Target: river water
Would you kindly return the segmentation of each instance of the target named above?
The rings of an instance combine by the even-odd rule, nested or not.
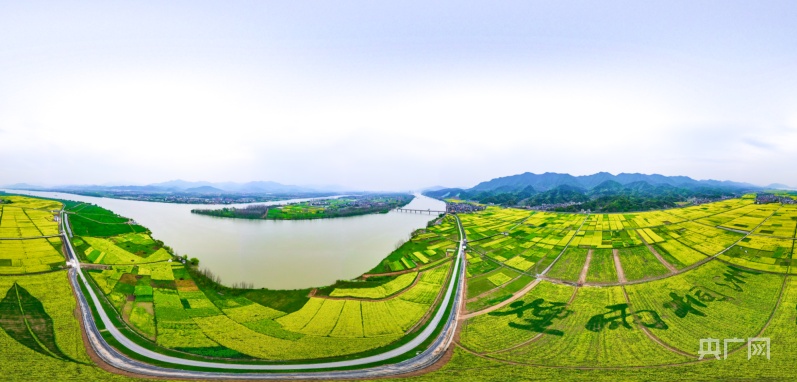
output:
[[[250,282],[257,288],[292,289],[329,285],[337,280],[354,278],[374,267],[395,248],[397,242],[408,237],[413,230],[424,227],[435,215],[399,212],[330,219],[290,221],[253,220],[222,218],[192,214],[190,210],[196,208],[217,208],[230,206],[178,204],[136,201],[92,197],[63,193],[5,190],[6,192],[92,203],[134,220],[150,229],[154,238],[162,240],[179,254],[199,258],[201,267],[211,269],[227,285],[237,282]],[[419,195],[405,208],[420,209],[445,210],[444,202]],[[261,204],[283,204],[291,201],[281,201]]]

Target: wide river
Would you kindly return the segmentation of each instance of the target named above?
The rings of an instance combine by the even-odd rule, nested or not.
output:
[[[373,268],[394,249],[397,242],[408,237],[413,230],[424,227],[435,215],[399,212],[330,219],[290,221],[253,220],[221,218],[192,214],[190,210],[196,208],[217,208],[225,206],[160,203],[92,197],[63,193],[7,190],[5,192],[93,203],[123,216],[131,218],[150,229],[154,238],[162,240],[179,254],[199,258],[201,267],[211,269],[227,285],[237,282],[251,282],[256,288],[264,287],[272,289],[295,289],[328,285],[340,279],[351,279]],[[405,208],[420,209],[445,210],[445,203],[419,194]],[[281,201],[261,204],[283,204],[290,201]]]

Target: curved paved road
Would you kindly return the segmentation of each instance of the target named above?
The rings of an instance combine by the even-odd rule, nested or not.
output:
[[[69,270],[70,280],[77,293],[84,323],[89,341],[97,354],[110,365],[123,370],[144,375],[174,378],[276,379],[294,378],[315,379],[352,378],[369,378],[409,373],[428,367],[440,359],[450,344],[456,328],[459,310],[462,300],[462,288],[465,273],[462,264],[464,256],[464,231],[458,218],[456,217],[461,239],[451,278],[441,307],[445,307],[454,298],[452,310],[440,334],[429,348],[412,358],[398,363],[355,370],[308,372],[308,370],[366,366],[373,363],[385,361],[405,354],[413,350],[430,337],[443,320],[446,313],[445,309],[439,309],[432,318],[429,325],[411,341],[397,348],[381,354],[358,359],[342,361],[288,365],[270,364],[266,365],[236,364],[190,360],[164,355],[139,346],[123,335],[112,323],[107,313],[103,310],[93,289],[89,287],[85,276],[80,268],[67,234],[62,235],[73,267]],[[90,310],[87,300],[79,288],[79,281],[84,284],[98,312],[99,317],[110,334],[126,348],[146,358],[176,365],[220,369],[218,372],[204,371],[193,371],[155,366],[131,359],[110,346],[100,334]],[[253,371],[253,373],[227,372],[221,370],[232,370]],[[270,371],[270,373],[259,373],[255,371]],[[68,231],[68,222],[64,222],[65,227]]]

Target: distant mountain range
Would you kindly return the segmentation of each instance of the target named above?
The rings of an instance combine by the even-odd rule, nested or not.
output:
[[[790,187],[784,184],[778,183],[773,183],[769,185],[765,188],[777,190],[794,190],[794,188],[792,187]]]
[[[165,182],[151,184],[142,186],[132,185],[121,186],[117,185],[70,185],[51,187],[44,187],[23,183],[4,186],[8,189],[27,190],[48,190],[94,192],[129,192],[152,193],[175,193],[208,194],[234,193],[241,194],[262,194],[334,192],[344,191],[340,186],[317,186],[313,187],[305,186],[286,185],[271,181],[256,181],[243,183],[229,182],[218,182],[173,180]]]
[[[622,173],[615,175],[605,172],[600,172],[592,175],[576,176],[565,174],[547,172],[543,174],[535,174],[527,172],[522,174],[498,178],[477,184],[471,191],[518,190],[531,186],[538,191],[546,191],[564,185],[590,190],[607,181],[613,181],[622,185],[626,185],[637,182],[645,182],[651,185],[666,185],[682,188],[715,187],[730,188],[747,188],[756,189],[760,187],[747,183],[711,180],[697,180],[684,176],[665,176],[657,174]]]
[[[480,183],[469,189],[455,188],[441,189],[423,192],[428,196],[440,199],[454,197],[486,203],[515,206],[534,206],[549,205],[558,210],[567,211],[586,209],[597,211],[631,211],[674,207],[677,203],[691,198],[714,199],[740,195],[746,192],[759,191],[765,188],[747,183],[729,181],[707,180],[697,180],[684,176],[666,176],[654,174],[623,173],[616,175],[605,172],[582,176],[574,176],[569,174],[553,173],[536,174],[528,173],[498,178]]]

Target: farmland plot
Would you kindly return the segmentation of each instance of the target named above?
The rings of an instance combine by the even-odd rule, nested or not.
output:
[[[738,269],[718,261],[711,261],[689,272],[660,280],[639,284],[626,286],[632,306],[636,309],[647,309],[657,311],[669,329],[655,332],[658,337],[669,345],[693,354],[697,354],[700,338],[741,338],[754,337],[763,326],[775,306],[782,282],[783,276]]]
[[[674,353],[651,340],[641,328],[643,326],[654,333],[666,331],[666,326],[663,322],[658,309],[650,310],[637,309],[627,304],[621,287],[580,287],[574,301],[565,308],[566,315],[553,323],[537,341],[510,351],[492,354],[492,357],[524,363],[558,366],[632,366],[670,363],[687,361],[692,359]]]

